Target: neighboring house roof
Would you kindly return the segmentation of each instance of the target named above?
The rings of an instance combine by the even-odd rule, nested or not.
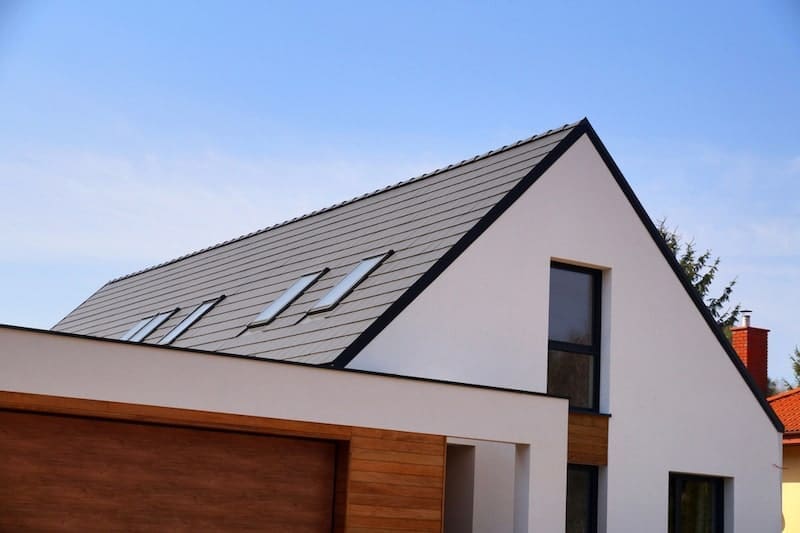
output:
[[[791,440],[793,444],[800,444],[800,387],[769,397],[767,400],[784,425],[785,431],[784,441]]]
[[[344,367],[464,251],[581,137],[586,134],[707,324],[779,432],[784,429],[661,236],[587,119],[579,121],[321,210],[172,260],[109,282],[52,328],[57,331],[117,339],[143,318],[180,308],[145,339],[155,343],[203,302],[224,295],[225,299],[174,342],[173,346],[315,364]],[[363,259],[390,251],[394,252],[334,309],[313,315],[306,312]],[[247,328],[260,312],[302,276],[327,268],[331,269],[266,326]]]

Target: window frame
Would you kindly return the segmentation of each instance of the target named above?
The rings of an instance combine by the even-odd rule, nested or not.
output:
[[[264,308],[254,320],[248,324],[248,328],[263,326],[267,325],[274,321],[278,316],[302,296],[326,274],[329,272],[329,268],[325,267],[319,270],[301,275],[274,300]],[[280,300],[286,296],[285,301]],[[296,288],[294,293],[291,292]]]
[[[220,302],[225,298],[225,294],[218,297],[205,300],[198,305],[177,324],[165,334],[157,344],[164,346],[170,345],[182,335],[191,327],[208,313]],[[205,305],[206,309],[202,309]]]
[[[393,249],[386,252],[368,256],[363,258],[342,278],[329,289],[307,312],[308,315],[319,313],[331,310],[337,306],[389,258],[394,253]],[[374,263],[357,276],[354,275],[364,264],[373,261]],[[336,294],[341,291],[335,298],[329,298],[332,294]],[[343,291],[339,287],[345,287]]]
[[[591,407],[573,406],[570,401],[569,411],[596,413],[600,412],[600,405],[601,337],[602,305],[602,282],[603,274],[602,270],[560,262],[555,260],[551,260],[548,282],[549,286],[553,269],[565,270],[590,275],[592,280],[592,307],[591,311],[592,323],[592,344],[588,345],[552,340],[550,339],[548,323],[548,373],[549,375],[550,357],[550,350],[592,356],[592,371],[593,375]],[[553,297],[550,285],[548,291],[548,310]],[[550,392],[548,379],[548,394]]]
[[[149,316],[138,321],[121,336],[118,340],[124,341],[128,341],[146,325],[152,320],[154,316]]]
[[[176,307],[170,311],[160,312],[140,320],[130,329],[123,336],[120,340],[131,342],[141,343],[176,313],[180,308]]]
[[[668,506],[668,533],[683,533],[680,528],[680,513],[681,509],[679,503],[682,483],[688,481],[702,481],[711,483],[713,492],[712,497],[712,527],[713,533],[724,533],[725,529],[725,477],[675,472],[669,472]]]

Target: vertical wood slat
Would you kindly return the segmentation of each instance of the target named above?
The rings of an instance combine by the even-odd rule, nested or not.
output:
[[[443,531],[443,515],[446,440],[444,436],[428,435],[376,429],[354,428],[350,443],[350,465],[347,510],[347,531],[379,531],[383,530],[404,531]]]
[[[333,529],[334,533],[341,533],[345,532],[347,509],[347,496],[349,473],[349,463],[350,447],[348,441],[337,442],[334,493],[333,518]]]
[[[568,423],[568,462],[574,464],[594,465],[599,466],[607,465],[608,459],[608,434],[609,416],[601,414],[570,412]]]

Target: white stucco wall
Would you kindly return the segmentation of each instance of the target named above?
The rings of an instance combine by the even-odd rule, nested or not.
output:
[[[351,362],[351,367],[546,392],[549,267],[552,259],[604,269],[601,410],[610,413],[609,460],[605,478],[605,527],[608,532],[635,531],[659,532],[667,530],[668,472],[673,471],[733,477],[732,518],[725,529],[743,532],[771,532],[780,530],[780,437],[708,327],[586,136],[582,137],[535,184]]]
[[[482,532],[504,532],[513,530],[513,510],[514,500],[513,481],[515,462],[514,447],[504,443],[449,438],[447,442],[470,447],[474,450],[473,480],[472,493],[473,501],[470,528],[462,528],[461,531]]]

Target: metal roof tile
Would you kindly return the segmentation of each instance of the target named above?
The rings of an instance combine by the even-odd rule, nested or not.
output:
[[[57,324],[53,329],[104,337],[115,337],[144,315],[180,305],[180,317],[202,301],[225,293],[226,299],[185,332],[174,345],[269,358],[293,360],[313,364],[329,364],[401,296],[568,135],[577,122],[541,134],[313,212],[112,280]],[[396,252],[336,307],[313,317],[303,318],[308,307],[364,258],[391,249]],[[248,323],[301,275],[328,266],[331,270],[267,326],[245,330]],[[169,328],[165,325],[148,338],[148,342],[157,342]]]

